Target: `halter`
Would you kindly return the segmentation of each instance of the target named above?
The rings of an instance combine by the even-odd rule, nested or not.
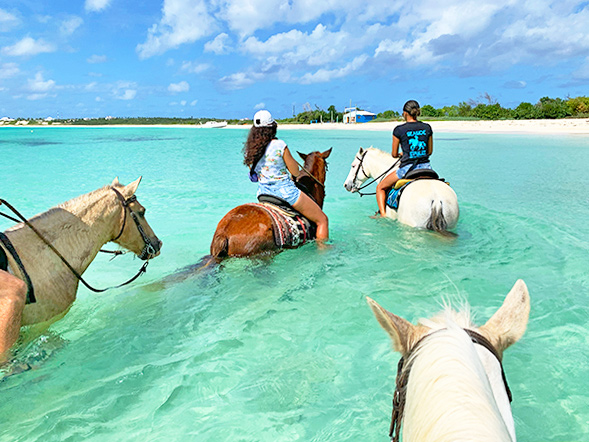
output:
[[[396,387],[393,398],[393,408],[389,433],[392,442],[399,442],[400,432],[405,406],[408,380],[412,365],[410,364],[404,367],[406,357],[402,357],[399,361],[397,369],[396,383]],[[510,403],[512,402],[512,397],[503,368],[501,358],[497,351],[489,341],[479,333],[469,329],[463,329],[469,336],[472,342],[482,346],[491,352],[499,362],[501,369],[502,377],[507,395]],[[422,345],[425,340],[434,334],[445,329],[440,329],[423,337],[417,342],[408,355],[406,355],[407,359]]]
[[[136,275],[124,283],[114,286],[101,289],[96,289],[86,282],[81,275],[51,243],[24,217],[21,213],[5,200],[0,199],[0,203],[5,205],[16,215],[18,219],[9,216],[0,212],[1,215],[15,222],[22,222],[32,230],[60,259],[64,264],[85,287],[94,292],[103,292],[112,289],[121,287],[131,283],[146,271],[149,261],[149,256],[155,254],[156,250],[151,241],[140,224],[137,214],[130,208],[130,204],[137,201],[135,195],[125,199],[121,193],[113,187],[111,188],[117,196],[123,207],[123,220],[121,229],[119,233],[112,241],[119,239],[122,235],[126,224],[127,214],[127,210],[130,213],[145,244],[140,256],[140,259],[147,259]],[[33,286],[20,259],[15,259],[24,275],[32,297],[31,302],[35,302]],[[121,253],[105,251],[117,255]]]
[[[144,246],[139,259],[146,259],[148,256],[156,254],[156,250],[149,237],[146,235],[144,230],[140,223],[136,212],[131,209],[130,204],[138,201],[135,195],[133,195],[126,199],[123,196],[118,190],[113,187],[110,188],[115,192],[123,207],[123,220],[121,229],[119,233],[112,241],[118,240],[122,235],[126,224],[127,216],[127,211],[129,212],[136,225],[137,228],[144,242]]]
[[[356,189],[356,193],[357,193],[362,197],[368,195],[375,195],[377,192],[367,193],[363,193],[359,191],[363,189],[376,182],[386,175],[399,163],[400,159],[398,159],[395,163],[384,172],[380,175],[369,182]],[[353,182],[355,183],[357,179],[360,170],[368,180],[369,176],[365,171],[363,167],[363,162],[369,150],[365,150],[361,158],[355,157],[356,160],[359,160],[360,163],[356,169]]]

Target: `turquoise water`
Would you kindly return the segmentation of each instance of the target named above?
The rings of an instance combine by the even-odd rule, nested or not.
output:
[[[373,198],[347,194],[342,185],[358,146],[390,149],[390,133],[292,130],[279,132],[294,152],[333,149],[329,162],[325,210],[329,217],[333,248],[319,254],[313,244],[282,253],[270,260],[228,260],[222,268],[177,279],[170,275],[206,255],[217,223],[232,207],[252,200],[257,187],[249,181],[240,153],[247,131],[161,128],[84,128],[0,129],[0,195],[30,216],[66,200],[109,183],[117,175],[124,184],[143,176],[137,195],[147,210],[147,219],[164,244],[162,255],[151,263],[147,274],[130,287],[96,295],[81,287],[70,313],[22,351],[19,358],[35,368],[0,381],[0,441],[387,441],[397,356],[364,300],[367,294],[391,311],[413,321],[438,313],[444,300],[469,302],[479,324],[487,320],[519,277],[527,282],[533,303],[530,321],[525,337],[505,353],[504,366],[514,398],[513,411],[519,441],[580,441],[589,439],[589,342],[588,335],[589,257],[589,138],[578,136],[546,136],[435,134],[433,165],[457,190],[461,211],[457,240],[450,241],[385,220],[369,219],[376,208]],[[127,255],[112,262],[100,255],[85,275],[92,284],[105,287],[128,278],[140,267],[140,261]],[[1,231],[12,224],[0,219]]]

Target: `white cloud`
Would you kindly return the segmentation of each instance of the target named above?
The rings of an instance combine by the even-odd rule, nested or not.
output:
[[[30,94],[26,96],[27,100],[34,101],[43,99],[49,96],[53,96],[54,97],[56,95],[52,95],[45,93],[38,93],[34,94]]]
[[[253,84],[258,80],[262,78],[261,74],[241,72],[239,72],[226,76],[222,77],[219,81],[220,84],[227,89],[231,90],[235,90],[242,89]]]
[[[221,33],[211,41],[205,43],[204,48],[204,52],[212,52],[218,55],[226,53],[231,50],[229,46],[230,40],[229,36],[225,33]]]
[[[181,102],[180,100],[180,104],[181,106],[185,106],[187,103],[187,101],[186,100],[182,100]]]
[[[256,104],[254,107],[255,110],[259,110],[264,109],[266,108],[266,104],[263,102],[259,102],[261,103]]]
[[[168,87],[168,91],[175,93],[188,92],[190,88],[189,84],[185,81],[182,81],[178,83],[171,83]]]
[[[190,104],[190,106],[195,106],[197,104],[198,100],[193,100]]]
[[[343,0],[324,0],[319,2],[315,0],[292,0],[287,2],[283,0],[226,0],[221,2],[221,10],[219,14],[227,23],[230,29],[236,32],[242,37],[254,34],[257,30],[270,28],[277,23],[307,23],[322,16],[326,13],[340,14],[355,2]]]
[[[105,55],[101,55],[93,54],[93,55],[89,57],[86,61],[91,64],[95,64],[104,63],[107,61],[107,56]]]
[[[120,81],[115,84],[107,86],[111,89],[111,92],[115,99],[122,100],[131,100],[135,98],[137,94],[137,86],[135,82]]]
[[[4,79],[16,76],[19,72],[20,72],[18,64],[14,63],[4,63],[0,65],[0,79]]]
[[[73,34],[83,23],[83,19],[77,16],[63,21],[61,25],[60,30],[62,34],[67,36]]]
[[[111,0],[86,0],[85,3],[85,7],[86,11],[90,11],[97,12],[102,10],[108,7],[111,2]]]
[[[148,58],[155,55],[161,54],[170,49],[176,48],[181,45],[187,43],[192,43],[212,33],[215,28],[215,19],[209,14],[205,0],[164,0],[163,11],[163,15],[159,23],[154,25],[148,30],[148,34],[146,42],[137,46],[136,49],[141,59]]]
[[[326,69],[320,69],[313,74],[309,73],[305,74],[300,80],[301,84],[306,84],[328,82],[334,79],[343,77],[352,73],[361,68],[368,59],[368,55],[362,55],[357,57],[343,67],[338,69],[334,69],[330,70]]]
[[[190,73],[197,74],[201,73],[211,68],[211,65],[206,63],[199,63],[187,61],[185,61],[182,65],[181,70],[184,72]]]
[[[130,89],[125,89],[122,94],[117,95],[116,98],[122,100],[131,100],[135,98],[138,91]]]
[[[52,44],[48,43],[41,39],[35,40],[30,37],[26,37],[13,45],[2,48],[2,54],[10,56],[29,56],[36,55],[42,53],[46,53],[53,52],[57,49]]]
[[[0,32],[5,32],[9,31],[15,27],[19,25],[20,21],[15,15],[3,9],[0,9]]]
[[[56,84],[54,80],[44,80],[43,74],[40,72],[38,72],[33,79],[29,79],[27,82],[27,86],[29,91],[34,92],[45,93],[54,89]]]

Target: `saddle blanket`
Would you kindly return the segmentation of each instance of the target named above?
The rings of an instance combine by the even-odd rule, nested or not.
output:
[[[392,188],[387,197],[386,202],[387,206],[395,210],[399,209],[398,208],[399,200],[402,192],[406,186],[410,184],[414,180],[403,180],[407,181],[399,187]]]
[[[307,219],[297,212],[284,210],[273,204],[267,203],[248,203],[250,205],[262,208],[269,214],[272,220],[275,243],[278,248],[295,248],[315,238],[315,226]]]
[[[386,205],[397,211],[400,198],[402,193],[407,186],[413,182],[419,179],[434,179],[432,178],[419,178],[415,179],[403,179],[399,180],[391,190],[388,195],[386,201]],[[444,182],[448,185],[451,183],[445,181],[443,178],[437,180]]]

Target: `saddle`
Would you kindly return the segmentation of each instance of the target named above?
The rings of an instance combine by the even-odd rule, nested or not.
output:
[[[407,186],[412,182],[423,179],[432,179],[446,182],[444,178],[440,178],[438,174],[433,169],[413,169],[407,173],[403,179],[398,180],[388,194],[386,201],[387,206],[397,211],[401,195]]]
[[[250,203],[250,204],[262,208],[271,216],[275,243],[278,248],[295,248],[315,238],[316,232],[316,225],[310,221],[297,211],[286,201],[281,198],[272,195],[262,194],[258,196],[259,203]]]

